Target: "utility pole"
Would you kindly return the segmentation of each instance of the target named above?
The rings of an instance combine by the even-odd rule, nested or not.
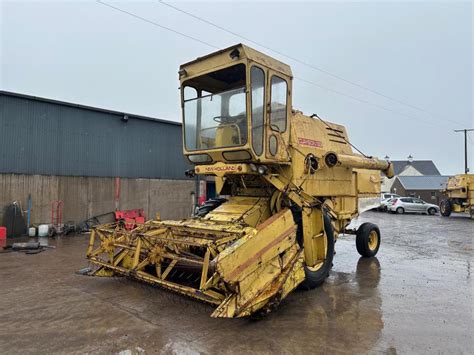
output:
[[[474,129],[463,129],[459,130],[454,130],[454,132],[464,132],[464,136],[465,160],[465,174],[467,174],[469,172],[468,163],[467,142],[468,141],[467,136],[467,132],[474,131]]]

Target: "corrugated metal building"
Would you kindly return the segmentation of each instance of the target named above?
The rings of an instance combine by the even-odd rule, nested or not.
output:
[[[151,118],[29,96],[0,91],[0,125],[1,129],[0,150],[0,173],[14,173],[71,176],[98,176],[140,178],[183,179],[185,170],[190,168],[182,153],[181,136],[181,124]]]
[[[76,221],[114,210],[117,177],[121,178],[120,208],[145,208],[149,216],[159,211],[166,217],[173,218],[184,217],[192,209],[190,193],[194,191],[194,182],[186,178],[183,172],[190,167],[182,153],[181,134],[181,124],[137,115],[8,92],[0,91],[0,208],[16,200],[26,203],[27,194],[33,195],[33,222],[49,222],[50,202],[56,199],[64,200],[65,209],[64,218]]]

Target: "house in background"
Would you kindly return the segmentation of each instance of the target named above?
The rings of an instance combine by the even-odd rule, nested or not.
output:
[[[418,197],[426,202],[438,205],[442,200],[446,198],[442,191],[446,186],[449,176],[433,175],[419,175],[417,176],[399,176],[395,177],[395,180],[392,185],[391,192],[403,196]]]
[[[395,160],[390,162],[393,164],[394,170],[394,177],[389,179],[385,175],[383,178],[381,189],[382,192],[392,192],[392,186],[394,183],[397,176],[440,176],[441,174],[432,160],[414,160],[412,156],[408,155],[407,160]],[[390,157],[384,157],[388,160]]]

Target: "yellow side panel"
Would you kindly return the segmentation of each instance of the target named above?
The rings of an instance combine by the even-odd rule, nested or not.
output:
[[[292,118],[292,133],[291,143],[300,148],[309,148],[317,154],[315,155],[321,155],[329,151],[333,151],[339,153],[352,154],[352,147],[344,140],[348,140],[348,136],[345,127],[334,123],[326,122],[327,125],[318,119],[309,117],[299,113],[295,113]]]
[[[285,209],[276,214],[263,223],[257,226],[257,231],[240,239],[223,251],[217,258],[216,266],[217,270],[221,276],[226,282],[233,283],[242,280],[259,266],[259,264],[265,263],[286,250],[295,244],[296,234],[296,228],[291,211],[289,209]]]
[[[357,174],[357,186],[358,194],[367,195],[379,195],[381,191],[381,176],[380,172],[376,170],[354,169]]]
[[[474,201],[474,174],[459,174],[448,179],[447,186],[446,190],[447,190],[446,194],[451,198],[466,198],[470,200],[471,205]]]
[[[268,262],[259,265],[255,271],[249,274],[244,280],[240,281],[238,287],[239,293],[233,295],[222,302],[212,315],[214,317],[241,317],[250,315],[262,307],[269,302],[277,303],[293,290],[304,280],[305,276],[303,265],[304,259],[298,246],[296,244],[289,248],[282,257],[276,256]]]
[[[254,227],[268,218],[270,214],[269,205],[269,198],[247,197],[242,197],[234,196],[229,198],[229,201],[221,205],[217,208],[206,215],[205,219],[210,221],[227,222],[231,222],[242,221],[249,225]]]

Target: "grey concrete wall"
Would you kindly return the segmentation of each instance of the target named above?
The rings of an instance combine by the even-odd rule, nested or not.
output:
[[[32,196],[32,211],[31,215],[32,223],[51,223],[51,202],[58,199],[63,201],[63,222],[72,221],[77,223],[94,216],[115,210],[115,179],[102,177],[82,177],[6,174],[0,174],[0,224],[2,220],[5,208],[13,201],[20,201],[24,210],[26,210],[28,194]],[[192,206],[191,194],[194,190],[194,180],[133,179],[121,178],[121,190],[119,204],[119,209],[127,209],[144,208],[147,218],[153,218],[158,211],[164,219],[179,219],[187,217],[191,214]]]

